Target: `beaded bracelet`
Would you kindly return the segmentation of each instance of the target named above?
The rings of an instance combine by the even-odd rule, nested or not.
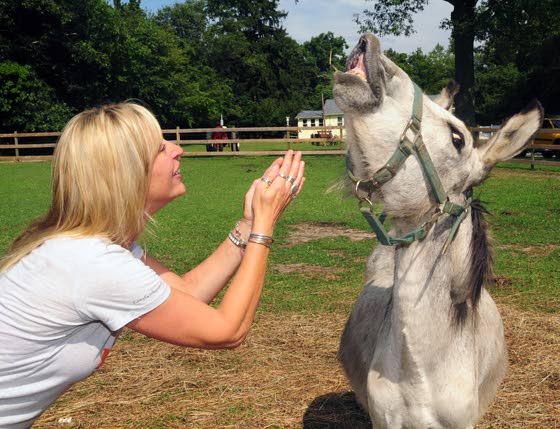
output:
[[[233,231],[234,231],[234,235],[240,240],[243,241],[241,233],[239,229],[240,220],[238,220],[235,225]]]
[[[257,244],[261,244],[269,248],[274,241],[274,239],[270,236],[262,234],[252,233],[251,233],[249,237],[248,242],[256,243]]]
[[[238,220],[235,225],[232,231],[229,232],[228,237],[232,243],[238,247],[243,250],[246,248],[247,243],[243,238],[241,233],[239,229],[239,225],[241,221],[242,220]]]
[[[240,238],[235,237],[233,233],[230,231],[228,235],[228,237],[233,244],[243,250],[246,248],[247,242],[244,241]]]

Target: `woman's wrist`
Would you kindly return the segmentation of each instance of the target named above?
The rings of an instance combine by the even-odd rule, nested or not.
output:
[[[251,233],[263,234],[265,235],[272,236],[273,234],[274,228],[274,224],[268,220],[266,219],[255,219],[252,226]]]
[[[238,247],[243,251],[248,243],[250,234],[251,234],[252,222],[242,217],[239,221],[237,221],[233,229],[229,232],[228,237],[233,244]]]
[[[256,233],[251,233],[248,240],[248,243],[253,243],[266,246],[268,248],[270,248],[271,244],[275,241],[274,240],[271,235],[268,235]]]
[[[235,225],[233,231],[236,236],[246,242],[248,242],[247,241],[252,230],[252,221],[250,221],[245,218],[241,218]]]

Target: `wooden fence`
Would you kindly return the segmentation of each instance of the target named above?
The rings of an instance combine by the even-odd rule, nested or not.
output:
[[[303,154],[345,154],[344,148],[336,149],[331,146],[343,144],[343,139],[335,134],[343,135],[344,128],[340,126],[323,126],[321,127],[245,127],[221,129],[213,128],[183,129],[179,128],[162,130],[165,138],[184,147],[191,145],[201,145],[202,151],[185,151],[183,157],[190,157],[204,156],[273,155],[282,154],[290,148],[300,150],[297,144],[310,143],[319,147],[308,150],[302,150]],[[36,133],[19,133],[15,132],[0,134],[0,161],[26,161],[47,160],[52,158],[52,152],[60,135],[60,132]],[[259,144],[272,143],[286,144],[286,150],[243,150],[244,143],[255,143]],[[206,145],[215,144],[228,145],[232,143],[239,143],[241,148],[239,152],[226,151],[218,152],[206,152]],[[297,135],[300,130],[314,131],[324,137],[304,138],[298,138]],[[214,132],[227,133],[229,138],[225,140],[212,139],[211,136]],[[325,138],[325,133],[333,136]]]
[[[163,130],[164,137],[184,147],[191,145],[201,145],[203,150],[199,151],[185,150],[183,157],[212,156],[281,155],[285,150],[247,150],[243,146],[247,143],[263,144],[268,143],[280,143],[286,145],[286,150],[290,148],[301,150],[300,143],[311,143],[318,147],[310,149],[306,144],[307,150],[302,150],[304,155],[339,155],[345,153],[343,141],[339,136],[325,137],[326,133],[344,135],[344,128],[339,126],[324,126],[322,127],[245,127],[221,129],[213,128],[185,129],[177,128]],[[56,132],[38,133],[14,133],[0,134],[0,161],[24,161],[47,160],[52,158],[52,154],[60,133]],[[545,161],[537,159],[535,155],[543,150],[552,151],[560,158],[560,145],[545,145],[533,143],[528,148],[531,154],[530,159],[516,158],[511,162],[528,163],[534,165],[560,165],[559,161]],[[229,150],[218,152],[208,152],[205,145],[214,144],[228,144],[239,143],[241,148],[240,152],[233,152]],[[485,136],[496,132],[497,128],[481,127],[476,127],[471,129],[478,141],[482,142]],[[297,138],[299,130],[315,131],[323,137],[307,138]],[[216,131],[221,132],[227,132],[229,140],[221,140],[206,138]],[[542,129],[541,132],[551,133],[558,130]],[[331,147],[336,144],[340,148]]]

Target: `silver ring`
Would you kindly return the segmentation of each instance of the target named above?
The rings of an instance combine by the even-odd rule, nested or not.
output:
[[[264,182],[268,185],[270,186],[272,183],[272,181],[266,177],[262,175],[261,180]]]
[[[299,186],[295,184],[293,184],[290,189],[293,197],[295,197],[299,189]]]
[[[288,176],[284,179],[286,180],[290,183],[293,184],[295,182],[295,178],[292,177],[292,176]]]
[[[287,176],[282,173],[278,173],[278,176],[286,180],[287,180],[287,177],[289,176]]]

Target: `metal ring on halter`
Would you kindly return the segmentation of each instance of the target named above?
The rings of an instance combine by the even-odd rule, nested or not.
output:
[[[287,180],[287,177],[289,177],[284,174],[280,172],[279,174],[278,172],[278,176],[286,180]]]
[[[292,194],[292,197],[295,198],[299,189],[299,186],[295,184],[293,184],[290,189]]]
[[[288,176],[284,179],[286,180],[290,183],[292,184],[294,183],[296,179],[295,178],[291,176]]]
[[[270,186],[272,183],[272,181],[266,177],[262,175],[261,180],[264,182],[268,185]]]
[[[359,180],[358,180],[355,185],[355,196],[359,198],[358,190],[361,182],[363,181]]]

